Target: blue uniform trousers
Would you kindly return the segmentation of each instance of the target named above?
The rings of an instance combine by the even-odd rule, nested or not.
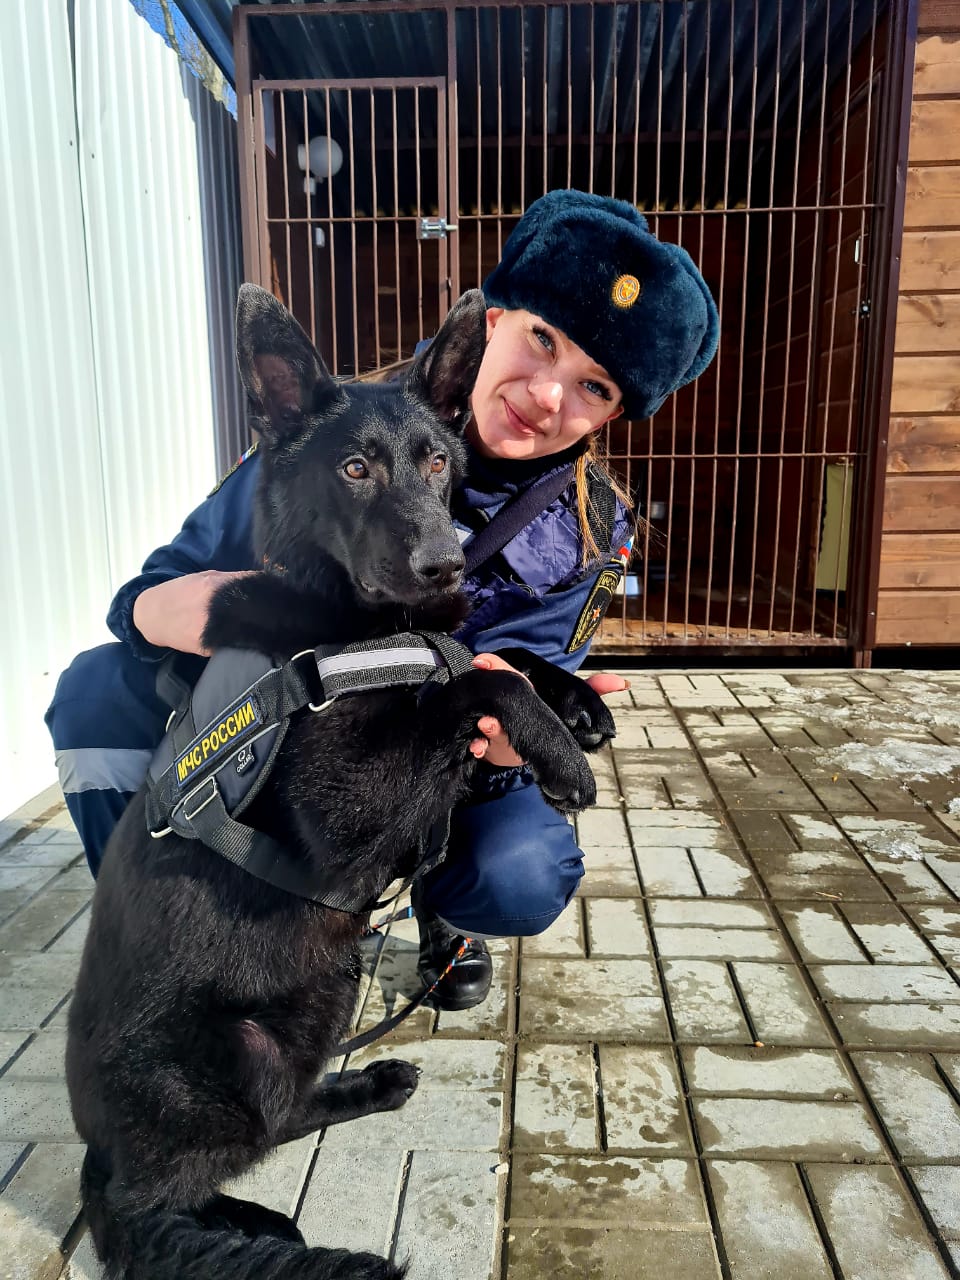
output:
[[[571,824],[547,805],[525,771],[510,771],[491,777],[484,794],[454,810],[447,858],[424,879],[424,903],[460,932],[477,936],[520,936],[536,934],[548,927],[574,895],[584,869]],[[79,832],[92,871],[96,876],[107,840],[133,793],[139,788],[170,713],[155,692],[156,665],[139,660],[123,645],[115,642],[80,654],[62,675],[46,719],[54,741],[61,783],[69,811]],[[198,658],[194,679],[203,663]]]

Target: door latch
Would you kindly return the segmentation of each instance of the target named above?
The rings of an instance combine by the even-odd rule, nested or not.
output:
[[[448,232],[454,232],[458,230],[457,225],[447,223],[446,219],[441,217],[422,217],[419,221],[417,235],[418,241],[446,239]]]

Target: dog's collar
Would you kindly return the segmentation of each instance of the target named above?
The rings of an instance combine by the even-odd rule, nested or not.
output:
[[[315,857],[307,863],[276,840],[238,820],[268,778],[292,716],[305,709],[320,711],[342,696],[400,686],[423,688],[431,683],[442,683],[472,667],[472,653],[445,634],[424,631],[359,642],[344,647],[324,646],[304,651],[278,667],[267,655],[238,650],[219,650],[211,659],[194,689],[175,711],[166,734],[151,763],[147,780],[146,814],[149,833],[157,839],[173,832],[206,845],[253,875],[285,891],[343,911],[363,914],[380,904],[366,896],[362,902],[340,882],[340,871]],[[425,869],[429,842],[425,840],[417,873]],[[374,900],[386,885],[379,885]]]

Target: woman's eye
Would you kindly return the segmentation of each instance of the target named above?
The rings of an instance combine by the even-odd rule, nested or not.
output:
[[[537,327],[533,331],[536,338],[540,344],[546,350],[552,353],[554,350],[554,343],[550,334],[544,329]]]
[[[582,385],[589,394],[597,397],[605,401],[609,401],[611,397],[607,388],[602,384],[590,380],[582,382]]]
[[[358,459],[354,459],[345,463],[343,469],[345,473],[350,479],[358,480],[369,477],[368,467],[365,462]]]
[[[431,458],[430,469],[433,474],[441,474],[446,468],[447,464],[447,460],[444,455],[438,454]]]

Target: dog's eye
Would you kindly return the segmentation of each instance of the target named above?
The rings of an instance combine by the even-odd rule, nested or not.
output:
[[[363,460],[357,459],[353,459],[344,464],[343,470],[350,479],[357,480],[368,477],[369,473],[367,465]]]
[[[435,474],[440,474],[446,469],[447,463],[447,458],[441,454],[437,454],[431,459],[430,468],[431,472]]]

